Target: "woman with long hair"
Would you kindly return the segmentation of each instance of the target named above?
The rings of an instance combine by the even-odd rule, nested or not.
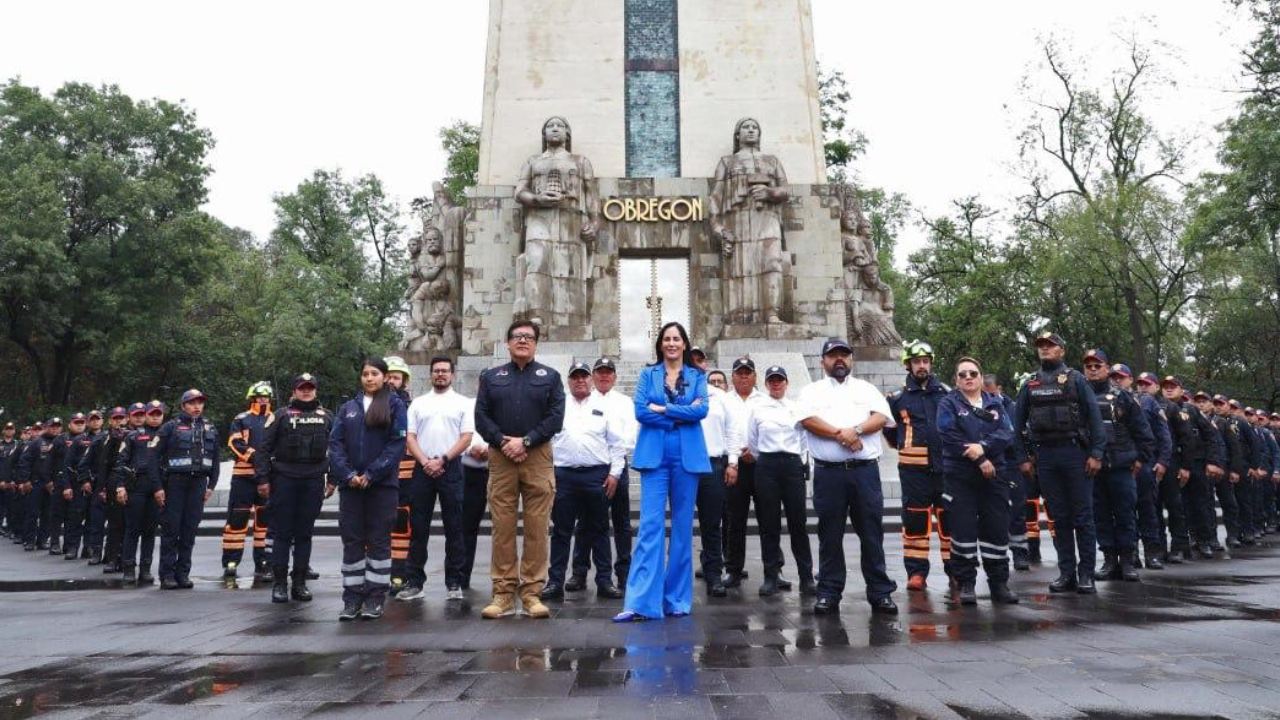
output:
[[[406,406],[387,383],[388,366],[381,358],[368,358],[363,364],[360,377],[361,394],[341,406],[329,440],[330,481],[339,488],[340,529],[343,545],[342,575],[344,607],[339,620],[376,619],[382,616],[391,570],[390,535],[395,518],[398,495],[397,469],[405,448],[407,431]]]
[[[708,411],[707,375],[693,363],[687,331],[677,321],[664,324],[655,344],[656,362],[642,369],[634,394],[635,413],[640,426],[632,463],[641,474],[641,507],[638,537],[627,582],[623,611],[614,617],[615,623],[689,615],[692,604],[692,522],[699,475],[712,472],[700,423]],[[671,512],[671,540],[664,557],[665,516],[669,504]]]

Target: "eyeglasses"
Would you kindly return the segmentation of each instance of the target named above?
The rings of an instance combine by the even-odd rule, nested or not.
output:
[[[530,333],[516,333],[510,336],[510,340],[520,342],[520,341],[529,342],[536,342],[537,339],[535,335]]]
[[[967,371],[958,371],[956,374],[959,379],[974,379],[978,378],[982,374],[978,371],[971,370]]]

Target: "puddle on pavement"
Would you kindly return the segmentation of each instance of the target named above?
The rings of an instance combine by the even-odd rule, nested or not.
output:
[[[120,578],[85,578],[81,579],[61,579],[18,581],[0,581],[0,593],[7,592],[34,592],[118,589],[127,587]],[[133,588],[134,584],[127,586]]]

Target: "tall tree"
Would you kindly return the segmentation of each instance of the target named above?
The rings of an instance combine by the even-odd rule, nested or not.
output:
[[[463,120],[456,120],[450,125],[439,130],[442,148],[446,155],[445,176],[442,181],[448,194],[455,204],[462,205],[465,201],[464,190],[475,185],[478,173],[480,141],[480,128],[474,124]]]

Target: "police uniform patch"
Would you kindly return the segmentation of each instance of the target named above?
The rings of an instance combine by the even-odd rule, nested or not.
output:
[[[505,376],[509,374],[509,371],[505,369],[501,369],[496,372],[497,377],[498,376]]]
[[[1065,373],[1057,375],[1056,381],[1060,384],[1065,384],[1069,376]]]
[[[1190,417],[1188,412],[1184,411],[1179,411],[1179,415],[1182,421],[1189,421]]]
[[[159,437],[157,436],[152,438],[148,444],[148,446],[153,448],[157,446],[159,441]]]
[[[541,368],[535,371],[535,375],[540,376],[538,377],[543,377],[547,375],[547,370]]]

